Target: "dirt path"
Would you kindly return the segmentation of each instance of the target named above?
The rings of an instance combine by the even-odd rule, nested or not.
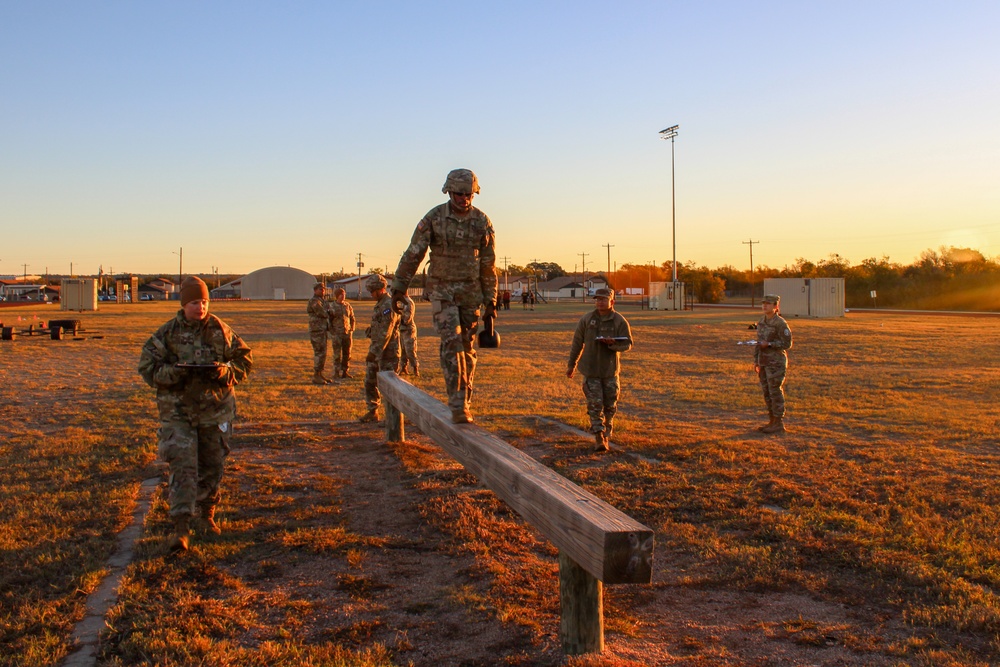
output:
[[[491,609],[467,604],[468,599],[484,595],[489,584],[476,570],[471,556],[454,553],[447,543],[449,539],[424,521],[419,512],[422,499],[412,477],[382,439],[380,427],[359,428],[352,424],[335,424],[329,429],[314,429],[292,448],[255,447],[255,427],[241,427],[231,459],[234,470],[229,483],[248,484],[237,472],[266,466],[278,470],[285,485],[309,490],[338,479],[339,512],[330,519],[345,524],[348,531],[365,537],[369,545],[346,558],[302,557],[271,572],[267,578],[256,578],[256,586],[306,595],[311,602],[309,615],[301,620],[305,640],[335,640],[358,648],[379,642],[391,648],[402,660],[424,665],[560,664],[561,656],[554,641],[540,641],[513,624],[499,622]],[[421,439],[420,434],[408,433],[408,440]],[[252,563],[243,574],[252,576]]]

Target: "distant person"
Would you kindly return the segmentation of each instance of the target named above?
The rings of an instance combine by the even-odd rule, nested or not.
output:
[[[330,314],[330,324],[333,368],[335,377],[348,378],[354,377],[349,373],[349,365],[356,322],[352,306],[346,300],[346,291],[339,287],[334,290],[334,301],[328,305]]]
[[[511,292],[508,290],[504,290],[502,296],[503,310],[510,310],[511,296]]]
[[[309,335],[314,354],[313,359],[313,368],[314,372],[312,380],[313,384],[328,384],[332,381],[322,374],[326,363],[328,346],[328,339],[330,335],[330,314],[328,302],[326,298],[325,284],[319,281],[313,286],[314,293],[307,304],[307,312],[309,320]]]
[[[533,312],[534,306],[536,302],[536,294],[534,291],[530,291],[529,294],[529,300],[530,308]]]
[[[169,466],[169,513],[174,521],[174,533],[169,542],[170,551],[185,550],[189,547],[191,520],[198,510],[207,531],[218,535],[221,531],[214,518],[221,497],[220,486],[236,411],[235,386],[246,378],[252,367],[251,350],[231,328],[216,316],[209,314],[209,293],[206,283],[191,275],[183,281],[180,291],[181,308],[173,318],[158,329],[143,346],[138,369],[145,382],[155,389],[160,421],[158,433],[158,454]]]
[[[522,290],[521,298],[522,302],[522,309],[525,310],[527,309],[530,297],[528,290]]]
[[[449,197],[448,201],[430,210],[417,225],[408,247],[401,257],[392,286],[393,307],[399,312],[401,302],[418,267],[429,249],[430,258],[425,291],[431,304],[433,322],[440,339],[440,358],[453,423],[472,423],[473,418],[470,408],[476,364],[476,353],[473,343],[479,317],[496,318],[497,282],[495,267],[495,243],[493,226],[486,214],[471,205],[480,189],[476,175],[468,169],[457,169],[450,172],[442,189]]]
[[[754,349],[754,369],[758,376],[768,411],[769,423],[757,429],[764,433],[782,433],[786,431],[783,421],[785,410],[785,399],[783,389],[787,367],[787,352],[792,346],[792,336],[787,323],[780,315],[780,295],[769,294],[764,296],[761,304],[764,315],[757,324],[757,345]]]
[[[623,316],[614,310],[615,294],[613,290],[602,288],[596,290],[594,298],[595,310],[583,316],[578,323],[573,338],[569,358],[567,377],[573,378],[577,368],[583,377],[583,391],[587,404],[587,410],[596,444],[596,451],[608,451],[620,392],[620,354],[631,349],[633,342],[629,324]]]
[[[401,310],[400,330],[401,359],[399,375],[408,375],[407,365],[412,368],[414,376],[420,377],[417,353],[417,338],[418,330],[415,321],[415,303],[408,295],[403,298]]]
[[[366,371],[363,385],[367,411],[358,420],[363,423],[378,422],[377,410],[381,403],[381,396],[377,384],[377,372],[387,370],[396,371],[399,364],[399,326],[400,316],[392,309],[392,300],[386,289],[387,284],[385,278],[379,274],[371,274],[366,280],[366,287],[376,302],[374,306],[371,324],[367,334],[370,339],[369,348],[366,358]]]

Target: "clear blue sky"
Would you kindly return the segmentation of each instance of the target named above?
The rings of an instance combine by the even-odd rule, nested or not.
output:
[[[182,246],[185,272],[243,273],[269,265],[291,265],[315,273],[354,268],[360,252],[367,266],[394,267],[421,215],[445,199],[439,190],[449,169],[468,166],[479,174],[483,192],[474,202],[493,218],[499,255],[514,264],[552,260],[567,268],[605,269],[609,243],[612,264],[671,259],[670,145],[657,132],[676,123],[676,241],[678,261],[748,268],[751,238],[755,264],[781,267],[801,257],[816,261],[836,252],[855,263],[872,256],[909,264],[925,249],[956,245],[1000,256],[1000,2],[520,2],[24,2],[0,1],[0,273],[83,273],[105,270],[176,273]]]

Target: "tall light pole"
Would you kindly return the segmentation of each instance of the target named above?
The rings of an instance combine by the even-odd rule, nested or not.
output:
[[[678,135],[679,125],[674,125],[659,132],[661,139],[669,139],[671,143],[671,183],[672,205],[672,239],[673,253],[672,266],[673,264],[672,278],[675,288],[676,294],[677,273],[676,252],[676,225],[675,202],[674,138]]]
[[[179,256],[179,270],[178,291],[180,288],[180,286],[183,281],[183,247],[179,247],[179,252],[173,252],[171,253]]]
[[[750,246],[750,283],[751,303],[751,307],[755,307],[754,298],[754,270],[752,250],[754,244],[760,243],[760,241],[754,241],[752,238],[747,242],[742,243]]]

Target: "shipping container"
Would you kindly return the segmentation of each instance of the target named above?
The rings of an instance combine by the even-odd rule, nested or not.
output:
[[[84,279],[61,279],[60,309],[76,311],[96,311],[98,307],[97,280],[92,278]]]
[[[649,308],[652,310],[685,310],[685,283],[679,282],[675,283],[671,282],[650,282]]]
[[[846,294],[844,278],[774,278],[764,280],[764,294],[775,294],[781,297],[780,306],[781,315],[785,317],[812,317],[823,318],[844,316],[846,311]]]

